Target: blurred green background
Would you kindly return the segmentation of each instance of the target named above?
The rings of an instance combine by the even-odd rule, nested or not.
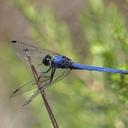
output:
[[[25,107],[21,106],[25,99],[30,96],[32,92],[27,93],[22,96],[11,99],[8,97],[14,89],[20,85],[31,79],[30,70],[22,61],[17,58],[8,43],[11,40],[19,40],[28,43],[32,43],[42,47],[56,51],[67,56],[77,62],[89,65],[94,65],[128,70],[128,23],[128,0],[111,0],[113,1],[105,0],[64,0],[66,1],[58,0],[9,0],[1,0],[0,3],[0,128],[51,128],[52,126],[46,110],[41,98],[41,97],[36,98],[32,103]],[[86,71],[73,71],[67,78],[46,89],[47,96],[56,118],[60,127],[61,128],[128,128],[128,77],[126,74],[125,76],[116,74],[92,72]]]

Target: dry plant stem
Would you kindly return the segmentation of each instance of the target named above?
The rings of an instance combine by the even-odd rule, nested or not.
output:
[[[44,103],[45,103],[46,107],[50,117],[50,116],[51,120],[54,125],[55,128],[59,128],[51,108],[50,107],[49,103],[48,102],[47,98],[46,97],[44,90],[43,93],[42,92],[40,92],[44,100]],[[38,83],[38,88],[40,88],[40,86],[39,86],[38,77],[36,77],[36,76],[38,76],[37,72],[36,72],[35,67],[33,65],[31,65],[32,66],[31,69],[32,69],[34,75],[34,74]],[[34,73],[35,73],[35,74]]]
[[[53,113],[51,108],[46,97],[45,91],[41,92],[40,92],[44,102],[47,110],[53,126],[55,128],[59,128],[58,124]],[[33,74],[37,85],[40,90],[40,84],[38,78],[39,78],[35,68],[33,64],[31,63],[31,59],[29,55],[27,55],[28,60]]]

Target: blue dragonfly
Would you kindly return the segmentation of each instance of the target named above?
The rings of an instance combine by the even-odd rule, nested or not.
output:
[[[29,103],[43,91],[48,87],[52,85],[58,81],[66,77],[71,71],[72,70],[84,70],[95,71],[111,73],[124,74],[128,74],[128,70],[122,70],[110,68],[94,66],[84,65],[77,63],[73,62],[72,60],[65,56],[61,55],[57,53],[46,49],[42,49],[32,45],[22,42],[13,40],[10,44],[14,49],[19,57],[24,61],[27,63],[28,63],[28,59],[26,56],[26,54],[30,56],[31,60],[37,71],[39,77],[38,79],[40,83],[40,88],[36,88],[35,84],[36,84],[34,80],[32,80],[26,83],[15,90],[14,91],[11,95],[11,97],[17,96],[22,94],[28,91],[33,90],[34,90],[34,94],[29,98],[25,101],[24,105],[26,105]]]

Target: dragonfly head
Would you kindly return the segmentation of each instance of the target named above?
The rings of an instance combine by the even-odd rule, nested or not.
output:
[[[51,65],[52,61],[52,57],[49,55],[47,55],[43,58],[42,63],[47,66]]]

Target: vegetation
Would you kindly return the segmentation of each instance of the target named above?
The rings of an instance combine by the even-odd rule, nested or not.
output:
[[[123,16],[118,9],[114,4],[105,5],[102,0],[95,0],[97,1],[90,0],[89,6],[81,11],[77,19],[81,32],[82,42],[85,42],[81,46],[81,40],[77,43],[73,41],[73,37],[71,32],[67,24],[57,19],[52,9],[44,9],[41,13],[30,1],[22,0],[13,0],[14,4],[20,12],[25,18],[30,26],[28,31],[30,32],[31,38],[38,46],[53,50],[65,55],[78,62],[90,65],[94,65],[121,69],[128,70],[128,61],[127,57],[128,51],[128,30]],[[60,128],[127,128],[128,126],[128,76],[124,75],[105,73],[94,72],[84,71],[73,71],[66,79],[61,81],[50,87],[46,91],[51,107],[52,107]],[[25,127],[38,128],[51,128],[51,123],[43,103],[41,97],[38,97],[30,104],[28,109],[26,108],[30,115],[29,119],[25,121],[26,125]],[[25,65],[15,57],[8,66],[8,71],[9,69],[11,79],[8,78],[10,88],[15,88],[17,84],[21,84],[25,81],[31,79],[31,72],[27,69]],[[10,51],[6,53],[5,58],[14,58],[15,54]],[[26,94],[23,97],[27,97],[33,93],[30,92]],[[5,51],[0,50],[1,54]]]

